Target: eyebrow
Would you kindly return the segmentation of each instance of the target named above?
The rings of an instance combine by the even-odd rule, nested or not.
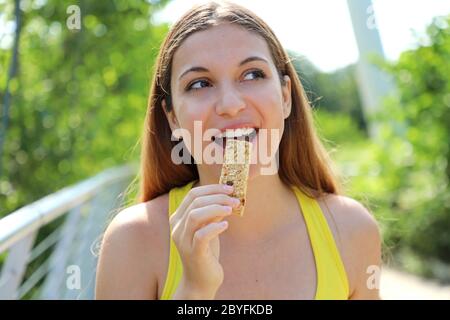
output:
[[[179,78],[180,79],[190,72],[209,72],[209,70],[207,68],[199,66],[196,66],[192,67],[183,72]],[[266,63],[269,64],[267,60],[261,57],[256,56],[252,56],[245,59],[239,63],[239,67],[247,63],[254,61],[261,61]]]

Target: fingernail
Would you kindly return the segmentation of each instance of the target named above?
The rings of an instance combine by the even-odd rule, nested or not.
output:
[[[241,203],[239,199],[235,198],[232,198],[233,206],[235,207],[239,205]]]
[[[227,185],[223,185],[224,189],[227,191],[233,191],[233,186]]]
[[[222,221],[221,223],[220,221],[220,226],[223,227],[227,227],[228,226],[228,222],[226,221]]]

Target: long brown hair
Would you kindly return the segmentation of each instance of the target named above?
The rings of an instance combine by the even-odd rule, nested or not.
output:
[[[285,120],[285,130],[279,146],[279,175],[284,184],[296,186],[310,196],[318,197],[326,193],[339,193],[337,181],[329,165],[328,155],[317,136],[314,128],[310,105],[302,85],[286,52],[273,32],[268,25],[251,11],[241,6],[228,2],[211,2],[191,8],[173,25],[161,46],[157,59],[155,72],[151,85],[142,141],[141,160],[141,180],[139,201],[145,202],[167,192],[172,188],[181,186],[200,177],[197,168],[192,158],[191,164],[176,164],[171,161],[171,150],[177,142],[171,141],[171,131],[162,106],[162,101],[166,100],[166,112],[172,111],[170,86],[172,62],[174,53],[187,37],[196,32],[208,29],[221,23],[232,23],[240,26],[264,38],[268,45],[274,62],[281,79],[284,75],[288,75],[291,80],[292,107],[291,114]]]

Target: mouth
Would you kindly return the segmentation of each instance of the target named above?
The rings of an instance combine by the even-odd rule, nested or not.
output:
[[[225,149],[227,139],[231,139],[238,140],[243,140],[249,142],[253,142],[255,139],[259,131],[259,128],[239,128],[235,129],[228,129],[224,132],[222,132],[212,137],[211,140],[220,146]]]

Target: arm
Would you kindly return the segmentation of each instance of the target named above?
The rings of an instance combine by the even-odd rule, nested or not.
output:
[[[140,204],[126,209],[118,214],[109,225],[104,235],[97,268],[96,283],[96,299],[157,299],[157,284],[156,269],[158,258],[158,241],[161,242],[155,221],[148,220],[145,208],[145,204]]]
[[[333,228],[335,237],[344,263],[348,278],[350,290],[349,299],[379,299],[380,268],[381,262],[381,238],[377,222],[370,212],[362,205],[353,199],[343,196],[330,195],[324,202],[323,207],[328,214],[328,222]]]
[[[356,220],[352,236],[353,240],[350,245],[355,257],[354,266],[354,277],[355,281],[353,289],[350,299],[362,299],[366,300],[373,299],[380,299],[379,290],[381,271],[381,238],[378,225],[375,219],[367,209],[359,203],[355,201],[353,205],[353,209]]]

